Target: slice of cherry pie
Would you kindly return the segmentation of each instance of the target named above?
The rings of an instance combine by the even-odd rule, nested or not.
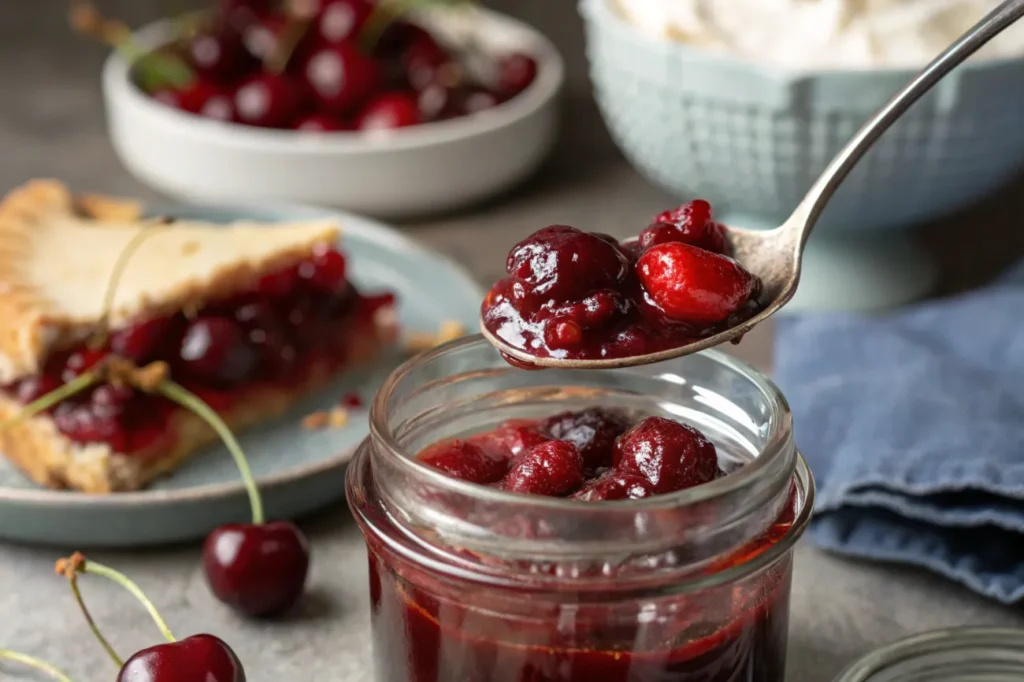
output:
[[[203,398],[236,430],[278,415],[299,398],[351,367],[367,364],[396,337],[392,294],[362,294],[346,278],[346,259],[336,248],[340,228],[330,221],[269,225],[239,222],[230,225],[144,220],[138,203],[96,196],[75,197],[55,181],[34,181],[10,193],[0,207],[0,419],[12,418],[26,404],[64,384],[112,353],[143,364],[163,359],[169,365],[172,378]],[[132,490],[173,469],[202,446],[217,439],[203,421],[162,397],[103,383],[35,416],[0,429],[1,451],[37,483],[52,487],[69,487],[92,493]],[[121,269],[110,303],[106,299],[112,276]],[[96,335],[108,310],[109,334]]]

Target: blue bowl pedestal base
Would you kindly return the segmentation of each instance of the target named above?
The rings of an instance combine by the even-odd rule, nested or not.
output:
[[[877,231],[866,230],[858,233],[814,232],[806,247],[800,285],[794,298],[779,314],[809,311],[880,311],[909,303],[924,297],[932,291],[938,277],[938,269],[930,254],[920,246],[911,232]],[[719,219],[725,224],[756,229],[764,227],[764,221],[737,215],[727,215]]]

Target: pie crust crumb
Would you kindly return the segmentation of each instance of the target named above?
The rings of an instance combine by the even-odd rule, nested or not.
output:
[[[306,416],[302,421],[302,427],[307,430],[319,430],[329,428],[341,428],[347,425],[349,420],[348,411],[342,408],[334,408],[328,411],[317,411]]]

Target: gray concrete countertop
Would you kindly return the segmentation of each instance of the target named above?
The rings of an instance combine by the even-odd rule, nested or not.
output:
[[[212,600],[203,582],[195,546],[140,552],[100,552],[93,556],[126,571],[148,590],[178,634],[210,631],[229,641],[244,661],[250,681],[305,680],[370,680],[370,662],[365,557],[360,533],[341,505],[307,522],[316,549],[309,594],[301,609],[284,623],[243,623]],[[485,281],[499,273],[507,246],[541,225],[560,221],[623,236],[631,227],[672,201],[635,174],[611,143],[588,96],[579,23],[569,0],[507,0],[495,3],[550,32],[568,58],[570,80],[565,109],[566,125],[554,158],[532,182],[508,196],[471,211],[401,226],[410,234],[463,262]],[[97,75],[103,50],[72,37],[63,27],[65,4],[56,0],[6,1],[0,3],[0,192],[33,177],[58,177],[78,188],[153,197],[119,166],[105,136]],[[796,682],[827,682],[848,662],[876,646],[925,629],[972,624],[1024,626],[1024,613],[983,600],[951,583],[916,570],[833,558],[806,545],[799,546],[794,586],[789,680]],[[70,671],[77,682],[112,679],[114,673],[78,615],[64,582],[52,574],[52,563],[64,550],[0,546],[0,648],[10,647],[40,655]],[[1024,239],[1011,225],[1020,214],[1020,190],[1011,190],[971,212],[973,238],[965,245],[960,227],[965,216],[954,217],[930,232],[934,247],[946,266],[945,291],[982,281],[1021,252]],[[139,606],[114,587],[85,580],[84,588],[96,616],[119,650],[125,653],[157,642],[158,635]],[[112,13],[134,22],[155,16],[163,3],[136,0],[108,0],[99,4]],[[770,359],[770,330],[760,328],[736,352],[764,368]],[[5,669],[0,668],[0,679],[12,679]]]

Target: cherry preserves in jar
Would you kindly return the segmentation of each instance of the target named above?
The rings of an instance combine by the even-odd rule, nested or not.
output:
[[[705,352],[660,365],[600,372],[561,370],[526,372],[511,367],[478,336],[437,348],[397,369],[377,395],[371,409],[371,436],[360,448],[348,474],[348,497],[369,548],[371,616],[377,682],[780,682],[784,680],[793,545],[809,519],[814,483],[792,440],[789,410],[777,388],[755,370],[719,352]],[[696,487],[638,499],[591,501],[512,493],[500,487],[459,480],[418,460],[416,455],[439,440],[471,438],[513,420],[538,420],[589,408],[613,409],[636,417],[662,416],[696,427],[714,443],[723,475]]]

